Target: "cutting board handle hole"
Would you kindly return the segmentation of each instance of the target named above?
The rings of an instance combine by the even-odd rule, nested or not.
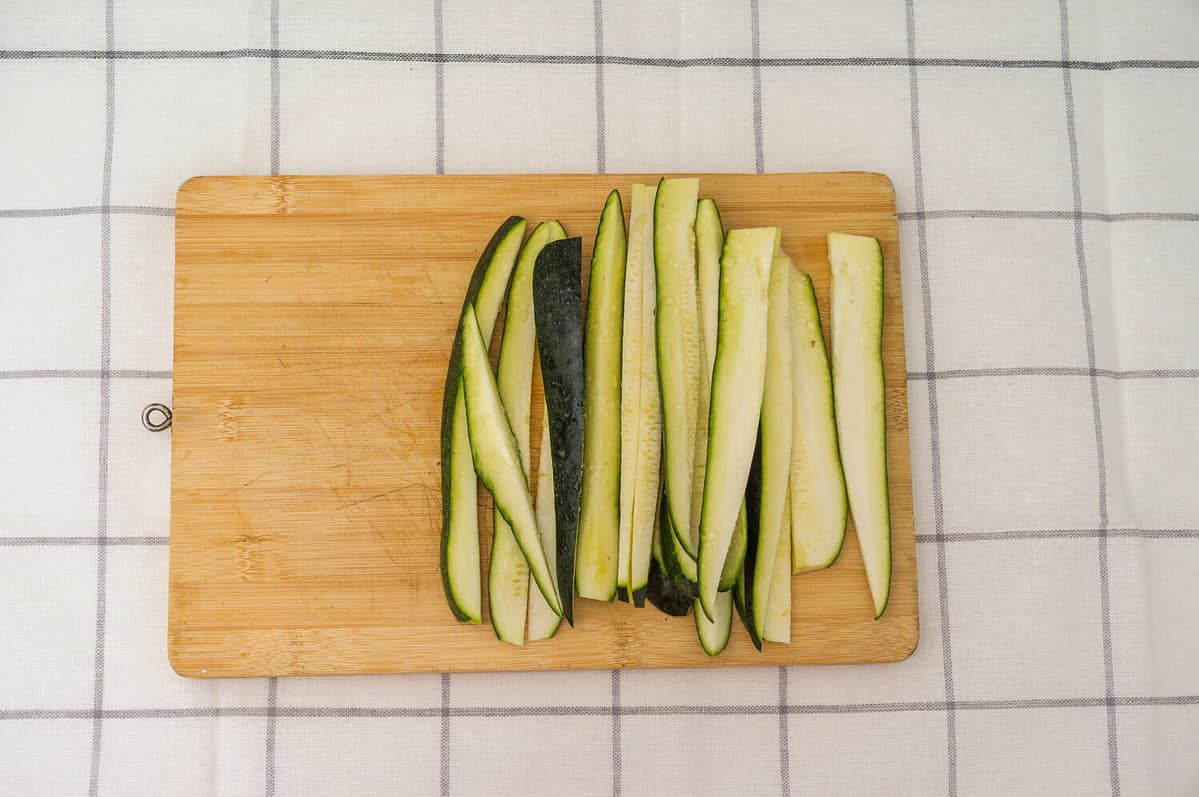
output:
[[[141,418],[143,426],[148,430],[152,432],[161,432],[171,427],[172,423],[172,412],[170,408],[161,403],[150,403],[143,409]]]

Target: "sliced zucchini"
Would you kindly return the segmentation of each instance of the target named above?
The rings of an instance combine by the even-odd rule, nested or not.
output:
[[[496,505],[511,528],[517,543],[524,554],[534,580],[553,612],[561,613],[562,604],[541,543],[532,500],[517,444],[500,398],[473,306],[468,306],[463,316],[462,333],[462,379],[471,449],[476,473],[492,494]]]
[[[646,592],[647,597],[650,603],[666,615],[680,617],[686,616],[691,610],[694,599],[690,597],[668,578],[657,562],[653,561],[650,568]]]
[[[620,446],[621,450],[619,560],[617,587],[633,598],[645,587],[648,579],[651,543],[657,527],[656,516],[660,493],[661,439],[662,429],[656,350],[654,343],[655,327],[654,207],[656,187],[636,184],[632,188],[624,287],[624,307],[622,340]]]
[[[747,519],[746,504],[744,499],[738,514],[730,547],[721,575],[719,589],[722,593],[733,588],[744,565],[747,540]]]
[[[730,637],[734,607],[734,598],[732,592],[722,592],[717,595],[715,603],[715,616],[714,620],[709,620],[699,606],[695,606],[695,622],[698,636],[702,647],[709,656],[717,656],[726,648]]]
[[[520,251],[510,285],[497,372],[498,390],[517,443],[526,478],[530,468],[530,408],[535,348],[536,344],[532,286],[534,268],[537,256],[547,243],[565,238],[565,231],[557,221],[537,225]],[[499,639],[519,646],[523,644],[528,603],[528,569],[519,547],[501,513],[497,509],[493,514],[493,540],[488,575],[489,612],[492,624]]]
[[[696,446],[692,486],[692,517],[691,540],[695,547],[689,550],[693,554],[697,549],[707,455],[707,439],[712,376],[715,362],[718,330],[720,262],[724,243],[724,232],[718,208],[713,198],[699,200],[696,217],[696,250],[699,300],[703,348],[705,360],[701,376],[701,387]],[[729,552],[722,570],[720,591],[733,589],[744,561],[746,534],[744,501],[737,521]]]
[[[698,595],[696,562],[690,557],[682,546],[678,535],[671,527],[671,522],[668,510],[665,505],[665,497],[663,497],[663,505],[660,511],[660,532],[663,570],[669,579],[681,590],[693,598]]]
[[[581,238],[571,238],[547,244],[538,256],[533,277],[533,289],[538,350],[549,422],[549,437],[553,466],[558,586],[564,618],[573,625],[573,598],[576,575],[576,544],[582,481],[584,378],[581,287]],[[584,580],[594,579],[594,573],[583,573]]]
[[[849,501],[877,619],[885,610],[889,599],[892,562],[886,448],[886,410],[882,350],[883,292],[883,263],[881,247],[877,239],[831,232],[828,236],[828,256],[832,274],[831,309],[833,392],[839,435],[839,446]]]
[[[712,373],[714,365],[717,340],[720,262],[724,239],[723,227],[715,201],[710,198],[699,200],[696,215],[696,246],[697,280],[702,346],[704,358],[701,373],[693,472],[692,477],[691,519],[690,536],[683,542],[693,559],[698,549],[699,523],[701,515],[707,451],[707,431]],[[733,567],[734,578],[737,567]]]
[[[714,200],[709,197],[698,201],[696,216],[696,251],[699,297],[706,366],[709,382],[715,362],[718,327],[720,263],[724,242],[724,232],[718,208]]]
[[[535,500],[535,513],[543,546],[549,567],[556,572],[557,552],[553,476],[553,463],[549,440],[549,416],[543,402],[543,419],[541,441],[541,455],[539,459],[537,489]],[[555,635],[560,625],[561,617],[553,613],[538,590],[530,590],[528,601],[528,637],[530,641],[549,639]]]
[[[612,190],[606,201],[597,232],[591,266],[584,347],[585,379],[583,461],[583,477],[578,535],[576,584],[579,597],[611,601],[616,593],[619,557],[621,453],[621,388],[624,279],[627,243],[623,208],[618,190]]]
[[[663,422],[664,456],[664,482],[672,528],[690,554],[694,557],[695,549],[690,540],[691,484],[695,458],[703,352],[699,314],[696,262],[696,216],[698,197],[698,180],[692,177],[660,180],[654,207],[654,250],[657,296],[656,339]]]
[[[721,266],[718,343],[713,377],[704,498],[701,519],[698,570],[700,605],[710,621],[715,619],[715,602],[747,482],[762,404],[767,354],[767,302],[771,265],[778,234],[777,228],[731,230],[726,237]]]
[[[659,517],[652,535],[652,546],[653,555],[647,580],[646,594],[650,603],[664,613],[671,616],[685,616],[690,610],[695,598],[695,592],[682,587],[668,576],[663,566],[662,537],[672,533],[667,525],[669,521],[664,511]]]
[[[771,576],[772,583],[769,592],[769,605],[766,613],[762,636],[762,640],[780,643],[791,643],[792,575],[791,565],[790,510],[790,498],[788,493],[785,502],[774,566]]]
[[[846,532],[847,501],[844,477],[838,447],[831,376],[816,298],[810,277],[796,268],[791,270],[791,332],[795,397],[790,476],[792,555],[793,573],[829,567],[839,554]]]
[[[735,605],[752,642],[758,650],[762,650],[762,642],[759,630],[754,622],[753,601],[754,565],[760,527],[758,511],[761,501],[761,464],[760,451],[755,449],[747,482],[744,503],[746,522],[746,550],[743,567],[733,591]]]
[[[444,393],[441,430],[442,533],[440,549],[440,563],[444,591],[451,611],[459,621],[478,623],[482,621],[481,561],[479,540],[477,483],[466,421],[466,407],[461,389],[462,341],[461,316],[451,351]],[[471,277],[463,304],[462,316],[473,305],[485,339],[489,340],[524,234],[526,223],[522,217],[513,216],[507,219],[494,234],[484,250]]]
[[[773,257],[769,287],[767,349],[767,361],[760,422],[761,479],[760,528],[755,566],[754,598],[755,626],[766,629],[777,552],[783,532],[784,503],[787,498],[790,472],[793,417],[793,386],[789,287],[793,266],[786,254]],[[789,515],[786,536],[790,536]]]

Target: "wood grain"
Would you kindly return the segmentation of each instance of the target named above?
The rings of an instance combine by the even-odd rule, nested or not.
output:
[[[827,332],[829,279],[824,234],[831,230],[876,236],[882,241],[886,265],[884,351],[888,397],[888,440],[894,556],[892,599],[885,616],[876,622],[853,532],[832,568],[793,577],[793,643],[755,650],[738,622],[726,653],[709,659],[697,643],[692,618],[668,618],[654,609],[577,600],[576,627],[520,649],[497,641],[489,625],[457,624],[445,605],[438,566],[440,511],[438,439],[442,385],[463,291],[481,249],[500,222],[514,212],[535,221],[558,217],[572,235],[582,235],[585,263],[607,191],[634,183],[656,181],[657,175],[557,175],[345,177],[200,177],[185,182],[177,198],[169,659],[179,674],[211,677],[349,673],[873,662],[894,661],[910,656],[919,636],[900,277],[894,195],[887,177],[868,173],[701,176],[701,195],[716,198],[726,227],[781,225],[784,247],[813,278]],[[491,512],[480,512],[486,558]]]

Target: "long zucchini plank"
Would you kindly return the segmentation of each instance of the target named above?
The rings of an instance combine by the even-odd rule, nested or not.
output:
[[[796,268],[791,270],[792,343],[795,396],[790,479],[792,553],[793,573],[828,567],[837,559],[846,535],[847,499],[834,414],[832,382],[816,298],[810,277]]]
[[[682,540],[687,551],[693,559],[698,550],[699,522],[702,510],[703,489],[706,467],[707,430],[712,378],[717,343],[720,261],[724,240],[724,232],[717,205],[712,198],[699,199],[696,214],[696,249],[697,283],[703,356],[701,371],[694,463],[692,475],[691,524],[688,537]]]
[[[769,602],[761,639],[778,643],[791,643],[792,578],[791,561],[790,515],[791,503],[789,493],[785,499],[780,531],[773,571],[771,577],[772,582],[769,592]]]
[[[760,423],[760,441],[762,465],[762,487],[760,513],[760,531],[755,568],[755,593],[754,597],[755,623],[758,628],[766,629],[777,552],[783,532],[782,522],[790,475],[793,416],[793,386],[789,290],[792,262],[784,253],[773,258],[769,287],[766,371]],[[790,536],[789,516],[785,536]]]
[[[876,620],[885,611],[889,598],[891,574],[891,549],[886,446],[886,411],[882,352],[883,288],[883,263],[881,247],[877,239],[831,232],[828,236],[828,254],[832,275],[831,306],[833,390],[841,456],[850,506],[873,601]]]
[[[633,184],[625,271],[621,385],[621,448],[619,568],[617,585],[635,600],[639,591],[645,587],[648,577],[651,543],[657,527],[656,516],[660,493],[661,441],[662,427],[655,340],[656,286],[654,255],[654,206],[657,187]]]
[[[476,472],[493,496],[495,504],[508,523],[529,566],[532,577],[554,613],[562,612],[562,604],[541,543],[532,499],[516,442],[500,398],[474,308],[469,305],[464,314],[462,328],[462,377],[471,450]]]
[[[760,631],[754,621],[753,601],[754,589],[754,566],[760,529],[760,520],[758,511],[761,503],[761,467],[760,446],[754,452],[745,492],[746,542],[746,552],[740,576],[733,590],[735,605],[752,642],[759,651],[763,648]]]
[[[451,611],[459,621],[478,623],[482,621],[481,559],[479,542],[477,485],[466,420],[466,407],[461,389],[462,317],[468,307],[475,306],[482,331],[488,341],[525,233],[526,222],[522,217],[511,216],[497,229],[481,255],[468,285],[450,357],[444,392],[441,432],[442,532],[440,550],[440,564],[444,591]]]
[[[656,336],[663,421],[665,490],[674,534],[681,535],[685,547],[690,547],[691,482],[697,435],[700,384],[703,358],[697,289],[695,228],[698,197],[698,180],[693,178],[664,179],[659,182],[654,211],[654,254],[657,279],[657,305]]]
[[[545,551],[549,567],[556,573],[557,559],[556,528],[553,481],[553,460],[550,449],[549,434],[549,415],[543,401],[543,419],[541,439],[541,454],[539,459],[537,489],[535,500],[535,513],[541,537],[542,546]],[[548,639],[554,636],[560,625],[561,617],[553,613],[538,590],[530,590],[528,596],[528,637],[530,641]]]
[[[497,374],[498,391],[517,442],[526,478],[530,469],[530,410],[534,356],[536,342],[532,288],[533,271],[537,256],[546,244],[566,237],[565,230],[555,221],[537,225],[520,251],[509,289]],[[498,638],[518,646],[523,645],[528,601],[528,569],[522,553],[501,513],[497,509],[493,514],[493,541],[488,573],[489,615]]]
[[[689,553],[694,557],[698,549],[698,539],[707,457],[707,438],[712,377],[715,363],[719,314],[719,294],[720,262],[724,241],[724,231],[716,202],[710,198],[699,199],[696,217],[696,244],[697,278],[704,357],[704,367],[701,372],[701,386],[695,458],[692,486],[692,522]],[[725,591],[733,588],[742,567],[745,550],[745,507],[743,502],[728,555],[722,573],[720,590]]]
[[[607,198],[598,227],[591,266],[584,346],[584,377],[585,383],[582,493],[578,533],[576,584],[579,597],[611,601],[616,593],[620,528],[622,334],[626,240],[624,214],[619,191],[613,189]]]
[[[693,554],[698,551],[699,531],[707,457],[707,431],[718,328],[720,258],[724,242],[724,231],[715,200],[706,198],[699,201],[696,220],[696,247],[698,287],[704,362],[702,367],[695,462],[693,470],[690,542]],[[697,633],[704,651],[710,656],[719,655],[727,646],[731,631],[733,608],[733,594],[725,591],[734,587],[743,560],[746,535],[745,507],[743,502],[720,579],[720,593],[717,597],[715,620],[710,621],[696,602],[695,613]]]
[[[767,354],[768,285],[778,234],[777,228],[731,230],[726,237],[721,264],[718,341],[713,378],[708,438],[707,471],[701,520],[698,571],[699,596],[702,609],[711,621],[714,617],[716,597],[744,493],[754,449],[763,396]]]
[[[584,378],[581,285],[581,238],[570,238],[548,244],[537,258],[533,279],[536,330],[540,363],[549,421],[550,447],[553,460],[558,588],[562,596],[560,606],[567,621],[573,625],[573,599],[576,569],[576,548],[582,481]]]

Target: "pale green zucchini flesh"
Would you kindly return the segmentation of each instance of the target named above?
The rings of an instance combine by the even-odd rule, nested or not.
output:
[[[537,256],[546,244],[566,237],[565,230],[555,221],[538,225],[522,247],[509,289],[497,374],[497,384],[501,400],[517,443],[526,477],[530,468],[530,408],[536,340],[533,305],[532,278]],[[493,540],[488,573],[489,616],[498,638],[518,646],[523,644],[528,603],[528,569],[523,555],[501,513],[496,509],[493,513]]]
[[[777,228],[731,230],[726,237],[721,266],[717,347],[713,376],[704,498],[701,517],[698,574],[700,605],[710,621],[715,619],[715,603],[741,506],[756,440],[764,386],[767,355],[768,285],[778,234]]]
[[[496,506],[511,528],[517,544],[524,555],[534,581],[554,613],[561,614],[562,606],[553,574],[549,567],[537,526],[532,498],[516,441],[500,398],[473,307],[468,307],[463,317],[462,336],[462,379],[471,449],[476,472],[492,495]]]
[[[785,498],[774,565],[769,576],[772,583],[769,592],[769,603],[762,627],[762,640],[779,643],[791,643],[792,578],[790,540],[790,495]]]
[[[746,504],[743,500],[736,522],[729,549],[721,575],[719,589],[722,592],[733,589],[739,577],[745,561],[747,545],[747,515]]]
[[[656,191],[654,187],[635,183],[632,187],[624,282],[620,412],[619,559],[617,586],[631,600],[646,586],[660,490],[661,445],[662,425],[655,340],[656,288],[654,253],[654,208]]]
[[[807,274],[795,269],[791,273],[791,306],[792,362],[795,396],[790,479],[792,553],[793,573],[829,567],[839,554],[845,537],[847,513],[847,500],[834,413],[831,375],[813,284]]]
[[[596,235],[591,266],[584,341],[584,423],[582,491],[576,557],[576,587],[580,597],[601,600],[613,600],[618,584],[620,523],[622,346],[626,256],[627,242],[623,208],[619,192],[613,189],[606,200]]]
[[[789,257],[782,253],[773,258],[769,285],[766,371],[760,421],[761,495],[759,511],[760,531],[756,555],[753,603],[756,627],[765,630],[774,580],[772,576],[781,536],[790,536],[790,523],[784,528],[782,521],[790,474],[793,415],[793,387],[789,288],[794,267]]]
[[[832,274],[831,293],[831,313],[833,392],[839,435],[839,448],[844,471],[849,503],[877,619],[885,611],[889,599],[892,561],[886,446],[886,407],[882,356],[883,286],[883,262],[881,248],[877,239],[831,232],[828,236],[828,256]]]
[[[445,387],[441,431],[442,528],[440,562],[444,591],[451,611],[459,621],[482,623],[482,588],[477,485],[466,420],[465,400],[461,390],[461,315],[450,356]],[[474,307],[484,341],[489,341],[524,235],[526,224],[524,218],[513,216],[506,220],[495,233],[482,254],[467,288],[462,313],[469,307]]]
[[[555,512],[552,456],[550,451],[549,416],[543,400],[543,419],[535,505],[535,515],[550,570],[556,572],[556,521]],[[552,611],[538,590],[528,590],[528,637],[530,641],[548,639],[555,635],[561,623],[561,617]]]
[[[731,591],[718,593],[715,602],[714,618],[709,620],[697,602],[694,611],[697,634],[703,649],[710,656],[717,656],[726,648],[730,637],[734,607],[733,595]]]
[[[683,539],[684,546],[693,559],[697,553],[707,454],[707,433],[712,373],[714,365],[717,340],[720,263],[724,240],[724,232],[716,202],[709,197],[699,200],[696,213],[696,252],[697,284],[703,357],[700,376],[700,388],[692,481],[691,520],[689,535]]]
[[[698,180],[693,178],[661,179],[656,195],[654,215],[654,253],[657,295],[656,339],[663,422],[664,456],[664,486],[674,534],[681,536],[684,547],[692,548],[690,539],[691,483],[694,465],[703,356],[698,301],[695,224],[698,199]]]

